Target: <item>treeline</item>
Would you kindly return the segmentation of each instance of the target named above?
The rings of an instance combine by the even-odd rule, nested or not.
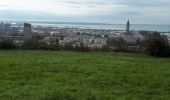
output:
[[[72,46],[74,45],[72,43],[68,43],[64,45],[66,46],[61,46],[60,47],[59,42],[57,39],[55,42],[47,43],[40,40],[36,38],[33,38],[25,41],[20,45],[16,45],[12,40],[5,38],[0,38],[0,49],[6,49],[4,50],[11,49],[16,49],[31,50],[56,50],[56,51],[60,50],[79,51],[88,52],[86,51],[91,51],[93,50],[88,47],[84,45],[82,44],[84,43],[80,43],[79,45]]]
[[[54,44],[52,43],[48,44],[45,42],[38,40],[40,39],[33,38],[28,40],[27,40],[23,42],[23,43],[20,47],[21,49],[36,50],[59,50],[59,48],[60,50],[59,43]]]
[[[59,45],[55,44],[57,45],[52,44],[48,44],[44,42],[39,40],[40,39],[34,38],[24,41],[21,45],[16,45],[12,40],[5,38],[1,38],[0,41],[0,49],[19,49],[34,50],[59,50],[60,49]]]
[[[0,49],[16,49],[16,47],[12,40],[6,39],[7,38],[2,38],[0,41]]]
[[[161,35],[159,32],[155,32],[151,34],[150,33],[147,37],[146,36],[144,40],[137,40],[136,43],[129,43],[122,38],[114,38],[108,39],[108,43],[109,47],[111,47],[116,51],[134,52],[139,52],[146,53],[152,56],[159,57],[170,57],[170,47],[168,39],[165,35]]]
[[[144,40],[137,40],[136,43],[128,43],[127,41],[120,37],[121,38],[108,38],[107,43],[108,44],[102,47],[104,48],[90,48],[86,46],[82,43],[80,43],[77,45],[73,45],[73,43],[68,43],[63,46],[59,45],[59,41],[57,40],[53,43],[47,43],[35,38],[28,40],[25,41],[21,44],[23,45],[15,45],[12,40],[6,39],[5,38],[1,39],[0,40],[0,49],[17,49],[36,50],[67,50],[87,52],[88,51],[110,51],[127,52],[131,52],[146,53],[152,56],[163,57],[170,57],[170,45],[169,45],[167,37],[157,32],[154,32],[146,37]]]
[[[152,56],[163,57],[170,57],[170,47],[168,39],[166,36],[159,34],[161,33],[156,32],[152,34],[151,34],[146,38],[145,42],[146,52]]]

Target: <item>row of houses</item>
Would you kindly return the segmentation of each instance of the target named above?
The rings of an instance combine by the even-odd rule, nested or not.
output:
[[[95,38],[95,36],[81,35],[73,35],[71,36],[66,36],[62,38],[60,37],[56,37],[50,36],[46,37],[41,41],[43,41],[49,44],[51,43],[55,44],[57,42],[60,44],[58,45],[64,46],[71,43],[73,46],[80,45],[81,43],[85,46],[92,48],[101,48],[105,45],[107,45],[107,38],[103,37],[101,37]]]
[[[101,48],[106,45],[107,45],[107,39],[110,38],[118,38],[120,37],[124,39],[128,42],[135,42],[140,39],[141,41],[143,38],[143,37],[140,33],[139,35],[139,31],[129,31],[127,35],[126,32],[127,31],[120,31],[108,30],[92,29],[88,29],[70,28],[49,28],[37,27],[32,28],[31,24],[25,23],[23,29],[23,35],[17,36],[9,36],[7,37],[15,41],[13,42],[19,45],[22,44],[24,40],[30,39],[35,36],[37,35],[34,34],[38,34],[37,36],[39,36],[43,39],[40,40],[47,43],[48,44],[54,43],[53,44],[59,43],[59,45],[64,46],[69,43],[70,43],[74,46],[82,44],[81,43],[86,46],[92,48]],[[42,29],[44,30],[41,30]],[[51,30],[53,31],[50,31]]]

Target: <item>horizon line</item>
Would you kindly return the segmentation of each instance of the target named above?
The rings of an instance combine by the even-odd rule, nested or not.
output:
[[[68,23],[73,24],[78,24],[76,23],[81,24],[96,24],[111,25],[124,25],[125,24],[126,26],[126,22],[124,23],[114,23],[116,24],[111,23],[99,22],[90,22],[76,21],[58,21],[44,20],[0,20],[0,24],[2,22],[10,23],[8,22],[25,22],[26,24],[26,22],[30,23],[28,22],[33,23],[37,22],[42,23],[55,23],[53,24],[57,23],[62,24],[67,24],[65,23],[70,24]],[[162,25],[169,26],[170,24],[154,24],[144,23],[146,24],[138,23],[134,23],[136,24],[130,23],[132,25]],[[131,22],[130,19],[129,21]]]

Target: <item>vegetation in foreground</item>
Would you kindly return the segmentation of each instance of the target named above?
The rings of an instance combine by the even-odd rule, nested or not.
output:
[[[96,52],[91,52],[87,53],[83,52],[54,51],[48,52],[50,51],[0,51],[0,99],[3,100],[169,100],[170,96],[170,59],[162,58],[154,58],[141,54],[118,53]]]

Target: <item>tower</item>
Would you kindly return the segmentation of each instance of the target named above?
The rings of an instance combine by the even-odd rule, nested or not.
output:
[[[126,27],[126,34],[128,35],[130,32],[130,23],[128,19]]]
[[[27,23],[24,23],[24,40],[27,40],[32,38],[32,31],[31,24]]]

